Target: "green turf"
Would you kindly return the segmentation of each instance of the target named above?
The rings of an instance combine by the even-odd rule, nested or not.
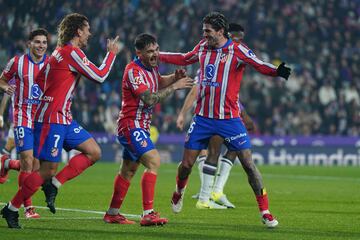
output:
[[[33,220],[25,220],[21,211],[20,219],[23,229],[19,230],[8,229],[4,220],[0,218],[0,239],[153,239],[272,239],[276,240],[287,239],[360,239],[360,168],[330,167],[296,167],[264,166],[260,167],[270,197],[270,209],[280,222],[279,227],[275,229],[268,229],[260,222],[256,202],[242,169],[238,166],[234,167],[225,191],[228,197],[238,208],[231,210],[197,210],[191,196],[198,191],[199,183],[197,168],[195,168],[186,193],[183,211],[176,215],[171,212],[170,205],[170,197],[175,185],[175,164],[164,164],[161,168],[156,189],[155,208],[164,216],[169,218],[169,223],[163,227],[141,227],[137,224],[130,226],[104,224],[101,214],[58,211],[54,216],[47,209],[37,209],[43,219]],[[76,179],[62,187],[57,199],[57,207],[102,211],[106,211],[111,197],[114,177],[119,167],[117,164],[106,164],[98,163]],[[122,212],[130,214],[141,214],[141,199],[140,180],[142,169],[140,169],[133,180],[126,199],[122,208]],[[16,172],[11,172],[10,181],[0,186],[0,202],[8,201],[16,191]],[[44,196],[40,190],[34,198],[34,205],[44,206]]]

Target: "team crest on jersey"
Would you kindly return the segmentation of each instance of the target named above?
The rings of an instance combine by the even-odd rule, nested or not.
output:
[[[22,139],[21,138],[18,142],[19,147],[23,147],[24,145],[24,140]]]
[[[145,148],[149,145],[148,144],[146,140],[142,140],[140,143],[140,145],[144,148]]]
[[[86,64],[87,66],[90,65],[90,62],[85,56],[82,60],[85,66]]]
[[[206,65],[205,69],[205,73],[206,79],[211,80],[215,75],[215,69],[216,69],[214,64],[210,64]]]
[[[222,63],[226,62],[228,58],[228,54],[224,53],[223,53],[220,58],[220,60]]]
[[[143,81],[143,80],[141,76],[138,76],[134,78],[130,78],[130,82],[135,85],[139,85],[144,82]]]
[[[57,156],[59,151],[58,152],[58,148],[53,147],[51,150],[51,155],[52,157],[56,157]]]

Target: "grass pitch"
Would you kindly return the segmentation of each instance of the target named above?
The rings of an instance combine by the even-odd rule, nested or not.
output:
[[[276,240],[289,239],[360,239],[360,168],[352,167],[305,167],[261,166],[260,170],[263,175],[263,179],[269,193],[270,209],[280,222],[277,229],[267,229],[261,222],[259,216],[255,198],[247,182],[246,176],[240,166],[235,166],[232,170],[225,192],[230,200],[236,205],[236,209],[222,210],[199,210],[195,208],[196,201],[190,197],[199,190],[198,169],[194,167],[185,196],[183,212],[176,214],[172,213],[170,206],[170,198],[175,186],[176,164],[162,164],[156,188],[155,203],[155,209],[160,212],[162,216],[169,218],[169,223],[162,227],[142,227],[138,224],[129,226],[125,225],[105,224],[102,220],[102,213],[107,209],[112,193],[114,176],[119,168],[118,164],[98,163],[89,169],[79,177],[67,183],[61,188],[55,205],[66,210],[58,210],[54,216],[45,208],[37,208],[42,218],[35,220],[26,220],[21,209],[20,218],[21,230],[8,229],[4,219],[0,219],[0,240],[27,239],[130,239],[257,239],[272,239]],[[142,211],[140,181],[142,170],[140,168],[133,181],[123,205],[121,212],[129,215],[138,222]],[[17,172],[11,172],[9,182],[0,185],[0,203],[6,202],[15,194],[17,186]],[[33,204],[37,206],[45,206],[43,192],[39,191],[33,198]]]

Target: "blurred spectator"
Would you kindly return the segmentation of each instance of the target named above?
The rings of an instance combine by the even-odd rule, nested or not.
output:
[[[122,1],[108,0],[104,1],[90,0],[58,1],[54,0],[0,0],[0,29],[2,36],[0,43],[0,65],[3,69],[9,57],[25,51],[27,32],[36,27],[44,27],[51,32],[49,49],[54,49],[56,42],[56,27],[60,19],[69,12],[79,12],[89,16],[92,24],[91,29],[94,35],[102,37],[92,39],[89,45],[94,46],[86,52],[90,59],[97,59],[100,64],[107,36],[119,35],[123,48],[107,81],[102,86],[80,80],[77,97],[80,101],[74,101],[73,112],[88,130],[115,133],[115,124],[121,104],[121,80],[125,65],[134,55],[133,42],[136,35],[144,31],[152,33],[157,36],[162,50],[188,52],[200,40],[202,33],[201,19],[210,11],[216,10],[224,13],[230,21],[236,21],[245,26],[246,35],[245,42],[259,57],[276,65],[280,64],[279,59],[283,59],[288,63],[292,64],[294,71],[288,82],[270,79],[259,74],[250,69],[246,70],[242,85],[241,100],[248,112],[257,123],[261,134],[294,135],[327,134],[356,135],[360,134],[360,15],[360,2],[351,0],[304,1],[298,0],[289,1],[279,0],[272,1],[256,0],[210,0],[206,2],[191,0],[176,0],[172,1],[160,0],[152,1],[140,0]],[[178,132],[174,123],[185,96],[186,91],[179,91],[164,104],[156,106],[153,123],[161,133],[174,133]],[[174,67],[161,64],[160,69],[163,74],[169,73]],[[186,69],[190,75],[194,75],[197,67],[191,65]]]

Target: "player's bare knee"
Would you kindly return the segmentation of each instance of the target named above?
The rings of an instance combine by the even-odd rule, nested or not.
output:
[[[20,167],[21,171],[28,172],[32,172],[33,168],[33,160],[34,160],[32,156],[30,155],[24,155],[26,156],[22,156],[20,162]]]
[[[88,155],[89,159],[93,162],[95,163],[96,162],[101,159],[102,153],[100,147],[97,145],[96,147],[92,149],[92,150]]]

